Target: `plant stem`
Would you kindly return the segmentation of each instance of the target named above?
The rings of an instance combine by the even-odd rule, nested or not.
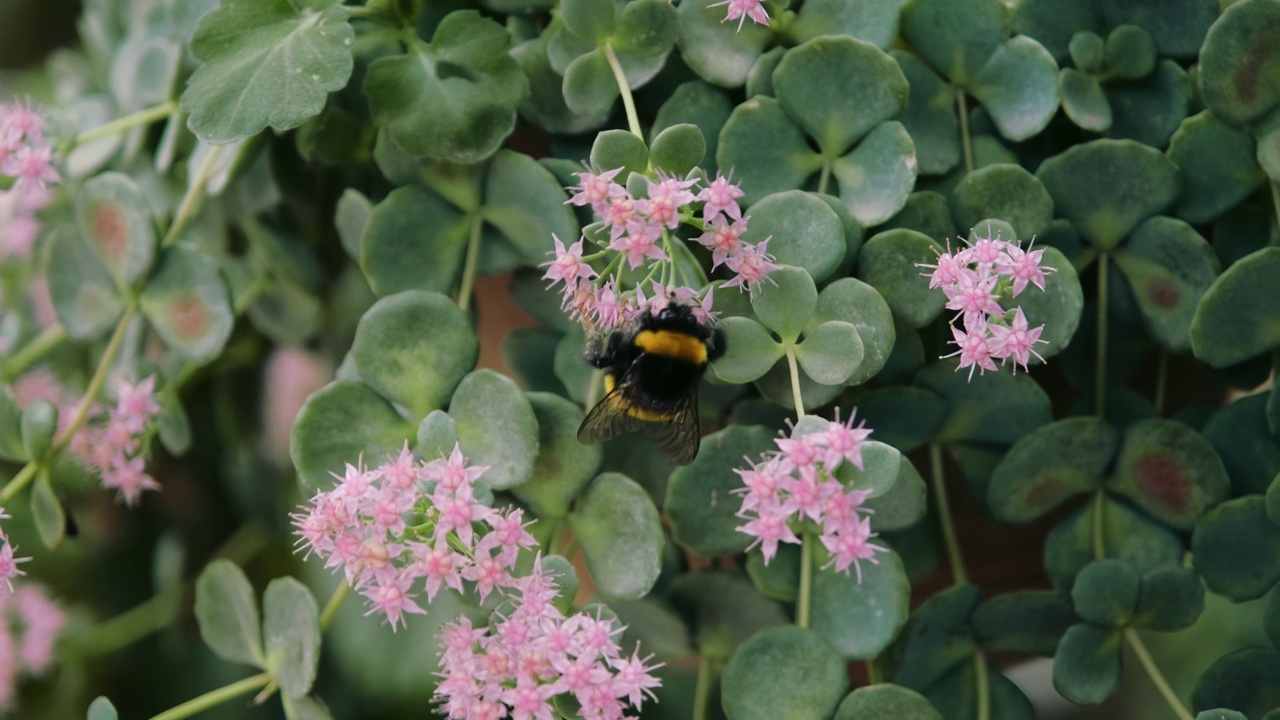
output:
[[[1274,181],[1274,180],[1270,182],[1270,187],[1273,203],[1273,207],[1276,217],[1278,229],[1280,229],[1280,182]]]
[[[328,628],[350,591],[350,586],[344,578],[335,589],[322,611],[319,618],[319,627],[322,632]]]
[[[266,685],[271,681],[271,675],[265,672],[244,679],[209,692],[154,716],[151,720],[181,720]]]
[[[953,576],[953,580],[956,585],[967,583],[968,579],[949,506],[942,461],[941,448],[937,443],[931,443],[929,447],[931,478],[939,519],[939,523]]]
[[[799,372],[795,353],[794,346],[789,345],[786,350],[786,356],[788,363],[793,400],[798,419],[803,418],[805,414],[802,395],[799,380]]]
[[[1092,521],[1092,547],[1095,559],[1102,559],[1106,557],[1105,531],[1105,512],[1106,496],[1104,490],[1100,489],[1096,492],[1093,504]]]
[[[708,706],[711,694],[712,678],[712,669],[710,660],[704,653],[700,659],[694,694],[692,720],[706,720],[708,715]]]
[[[472,219],[472,224],[469,235],[467,251],[465,258],[457,303],[459,308],[465,313],[469,309],[476,271],[483,225],[482,216],[477,212]]]
[[[169,228],[161,242],[161,248],[170,246],[176,241],[178,236],[195,214],[197,202],[204,188],[208,181],[218,157],[225,146],[212,146],[209,152],[191,180],[181,200],[177,211]]]
[[[796,622],[797,627],[806,629],[810,627],[811,621],[811,598],[812,592],[813,538],[812,534],[804,531],[802,538],[800,575],[797,599]]]
[[[957,87],[955,92],[962,144],[966,173],[971,173],[975,168],[971,136],[970,135],[967,102],[964,89]]]
[[[644,139],[636,111],[634,101],[625,74],[613,49],[609,43],[605,42],[601,47],[611,68],[621,96],[626,114],[630,131],[643,141]]]
[[[883,672],[878,662],[874,657],[865,661],[868,677],[868,681],[871,686],[884,683]]]
[[[1099,255],[1097,300],[1098,304],[1097,312],[1096,375],[1095,402],[1098,419],[1105,419],[1106,386],[1107,334],[1107,306],[1109,274],[1109,252],[1103,251]]]
[[[67,337],[66,329],[59,323],[55,323],[43,330],[34,338],[8,359],[0,373],[5,381],[11,380],[24,372],[41,359],[49,352],[59,346]]]
[[[990,684],[987,663],[984,653],[978,651],[973,656],[975,674],[976,698],[976,720],[990,720]]]
[[[171,100],[162,104],[133,113],[91,129],[77,136],[67,150],[113,135],[124,132],[138,126],[144,125],[169,116],[177,109],[178,105],[176,101]]]
[[[1163,416],[1165,398],[1167,386],[1168,358],[1169,354],[1166,349],[1160,347],[1159,351],[1157,375],[1154,402],[1155,412],[1157,417]]]
[[[820,194],[826,193],[831,172],[831,160],[824,158],[822,163],[817,192]]]
[[[1175,715],[1180,720],[1193,720],[1192,716],[1172,689],[1155,663],[1137,632],[1133,628],[1128,628],[1124,631],[1126,639],[1159,692]]]

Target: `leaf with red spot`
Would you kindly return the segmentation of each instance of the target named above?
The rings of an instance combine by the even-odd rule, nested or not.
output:
[[[1114,255],[1117,265],[1130,282],[1136,299],[1154,336],[1166,347],[1180,351],[1190,349],[1190,325],[1201,298],[1221,271],[1220,262],[1209,243],[1185,221],[1158,215],[1145,221],[1134,230],[1129,239]]]
[[[83,184],[76,198],[76,217],[81,234],[92,253],[100,259],[118,286],[123,289],[130,287],[150,270],[156,256],[157,238],[149,201],[135,182],[123,173],[108,172],[94,177]]]
[[[993,472],[988,489],[988,503],[998,519],[1013,522],[1028,522],[1048,512],[1070,497],[1097,488],[1119,445],[1119,434],[1114,427],[1094,417],[1080,417],[1066,419],[1040,427],[1017,442]]]
[[[1111,489],[1130,498],[1139,506],[1167,524],[1178,529],[1190,529],[1200,516],[1227,497],[1231,485],[1221,459],[1206,438],[1182,423],[1155,418],[1137,422],[1127,429],[1114,477],[1107,482]]]
[[[229,336],[234,322],[234,315],[227,286],[216,262],[206,254],[193,248],[180,245],[168,249],[162,254],[158,270],[149,280],[140,298],[141,309],[156,332],[169,347],[189,360],[199,362],[208,361],[218,355]]]

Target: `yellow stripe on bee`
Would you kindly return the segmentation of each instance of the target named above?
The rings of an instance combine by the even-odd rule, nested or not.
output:
[[[605,394],[612,392],[616,384],[616,380],[613,374],[607,372],[604,376],[603,381]]]
[[[679,359],[697,365],[704,365],[707,361],[707,349],[705,343],[695,336],[666,330],[643,330],[636,335],[633,342],[641,350],[646,353]]]

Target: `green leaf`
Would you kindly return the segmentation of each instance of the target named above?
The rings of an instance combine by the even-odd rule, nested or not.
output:
[[[716,326],[724,334],[726,353],[710,365],[717,378],[729,383],[740,384],[754,381],[768,372],[785,353],[784,347],[776,342],[761,324],[749,318],[729,316],[719,321]]]
[[[554,234],[566,242],[573,242],[579,234],[579,226],[564,190],[551,172],[527,155],[505,149],[499,151],[491,160],[486,172],[484,191],[484,203],[481,214],[485,221],[494,226],[522,252],[528,261],[542,263],[551,249],[550,238]]]
[[[632,173],[643,174],[647,172],[650,162],[648,149],[642,139],[628,131],[611,129],[599,132],[592,144],[590,159],[591,166],[602,171],[622,168],[619,181],[623,182]]]
[[[1106,422],[1093,417],[1067,418],[1042,426],[1017,441],[992,474],[988,490],[988,503],[996,517],[1007,522],[1027,522],[1045,514],[1072,496],[1091,491],[1099,487],[1119,445],[1119,433]]]
[[[799,15],[789,29],[791,36],[802,42],[823,35],[847,35],[870,43],[882,49],[888,49],[897,35],[901,0],[893,0],[889,2],[846,2],[842,0],[810,0],[801,6]]]
[[[721,570],[703,569],[680,574],[672,583],[670,595],[672,604],[691,619],[696,633],[696,644],[700,654],[716,662],[726,662],[736,647],[765,628],[789,625],[788,615],[779,604],[765,598],[753,591],[751,584],[740,574]]]
[[[1264,393],[1241,398],[1219,410],[1204,428],[1204,433],[1218,452],[1232,480],[1236,493],[1265,493],[1276,474],[1280,472],[1280,442],[1267,425],[1266,413],[1267,397]]]
[[[287,694],[283,694],[281,699],[287,720],[333,720],[333,716],[321,700],[313,696],[292,697]]]
[[[771,194],[801,187],[809,177],[821,167],[823,160],[808,145],[803,132],[786,114],[776,99],[756,96],[736,107],[721,130],[716,157],[718,167],[734,169],[744,196],[740,201],[745,205],[750,205]],[[681,9],[698,4],[701,0],[681,4]]]
[[[40,459],[44,457],[51,444],[57,429],[59,412],[57,406],[45,399],[34,399],[22,411],[20,425],[23,451],[27,458]]]
[[[875,717],[893,718],[897,720],[942,720],[942,716],[934,708],[927,699],[913,691],[896,685],[882,683],[858,688],[848,695],[838,706],[833,720],[858,720],[862,718]]]
[[[79,229],[89,248],[102,263],[122,290],[131,287],[149,271],[155,260],[158,242],[151,211],[151,206],[142,191],[132,179],[120,173],[110,172],[95,176],[84,183],[76,196],[76,216]]]
[[[1190,333],[1192,350],[1197,357],[1214,367],[1220,368],[1238,363],[1280,345],[1280,293],[1271,292],[1270,284],[1280,271],[1280,248],[1269,247],[1247,256],[1226,269],[1205,292],[1192,320]]]
[[[604,43],[613,32],[616,16],[615,4],[611,0],[560,0],[560,15],[567,29],[582,39],[597,43]]]
[[[316,12],[309,9],[298,10],[287,0],[264,0],[260,2],[225,2],[202,18],[189,46],[192,54],[204,62],[190,78],[181,99],[181,109],[189,114],[188,125],[205,143],[224,144],[257,134],[268,126],[280,131],[294,128],[321,111],[329,93],[345,86],[352,72],[354,32],[348,23],[349,9],[337,4]]]
[[[511,489],[512,494],[521,500],[541,519],[564,517],[573,501],[596,473],[602,460],[602,448],[598,445],[585,445],[577,441],[577,430],[584,417],[582,410],[574,403],[552,393],[532,392],[527,394],[538,426],[538,455],[528,481]]]
[[[796,347],[795,352],[799,365],[812,380],[825,385],[835,385],[845,383],[858,368],[862,362],[864,354],[857,328],[850,323],[839,321],[828,321],[808,331],[802,343]]]
[[[1248,720],[1247,716],[1242,713],[1226,708],[1218,708],[1203,711],[1196,715],[1195,720]]]
[[[914,143],[902,124],[895,121],[888,121],[877,126],[868,133],[853,151],[832,163],[832,172],[840,184],[840,195],[851,215],[863,225],[868,226],[884,222],[902,208],[913,189],[917,172]]]
[[[1018,238],[1030,238],[1045,231],[1053,216],[1053,202],[1045,188],[1035,176],[1018,165],[996,164],[984,167],[964,176],[952,192],[950,203],[955,223],[963,228],[978,228],[980,222],[989,218],[997,218],[1007,221],[1014,229],[1017,238],[1007,238],[1010,242]]]
[[[1084,237],[1101,249],[1112,249],[1143,220],[1159,213],[1171,206],[1180,191],[1176,166],[1153,148],[1129,140],[1097,140],[1075,146],[1043,162],[1036,173],[1054,201],[1057,214],[1070,220]]]
[[[1280,26],[1280,7],[1269,0],[1249,0],[1229,6],[1209,29],[1200,52],[1200,85],[1203,101],[1214,114],[1231,124],[1242,125],[1254,123],[1264,118],[1280,101],[1280,89],[1273,81],[1280,72],[1280,57],[1274,51]]]
[[[18,405],[8,385],[0,385],[0,458],[12,461],[24,461],[29,460],[23,447],[21,425],[22,410]]]
[[[1134,613],[1138,601],[1140,578],[1133,566],[1123,560],[1101,559],[1090,563],[1080,571],[1072,588],[1071,595],[1074,610],[1082,619],[1103,627],[1122,627],[1128,625]]]
[[[1083,129],[1100,133],[1105,132],[1111,127],[1113,120],[1112,109],[1102,88],[1095,76],[1070,68],[1066,68],[1060,71],[1059,82],[1062,106],[1065,113],[1075,124]]]
[[[230,336],[235,316],[226,284],[216,261],[201,251],[179,243],[161,253],[158,269],[148,281],[139,299],[141,311],[167,346],[190,361],[202,363],[217,357]]]
[[[67,513],[53,489],[47,472],[41,471],[32,489],[30,504],[32,520],[43,544],[51,550],[56,549],[66,534]],[[34,401],[32,405],[43,401]]]
[[[473,221],[435,193],[415,184],[395,189],[372,209],[360,240],[360,265],[374,292],[381,297],[407,290],[451,291],[458,277]]]
[[[604,51],[598,48],[575,58],[565,70],[562,88],[566,104],[571,111],[584,115],[606,114],[618,98],[619,94],[617,83]]]
[[[1113,28],[1106,38],[1104,53],[1104,62],[1109,74],[1122,79],[1139,79],[1154,71],[1157,59],[1157,52],[1154,41],[1149,33],[1141,27],[1131,24],[1122,24]]]
[[[1183,190],[1178,202],[1177,215],[1191,223],[1200,224],[1212,220],[1233,207],[1250,195],[1266,178],[1255,157],[1258,145],[1253,136],[1224,122],[1207,110],[1183,120],[1172,137],[1166,154],[1179,168]]]
[[[1184,629],[1194,624],[1204,610],[1205,604],[1205,591],[1200,579],[1193,569],[1180,567],[1165,567],[1153,570],[1142,577],[1138,602],[1133,615],[1133,626],[1141,628],[1165,632]]]
[[[702,78],[714,84],[730,88],[742,86],[751,67],[771,36],[769,28],[747,21],[737,24],[725,22],[724,6],[712,7],[714,0],[692,0],[678,4],[679,45],[683,61]]]
[[[1123,675],[1122,630],[1113,630],[1082,623],[1070,628],[1061,641],[1053,665],[1053,687],[1064,697],[1077,704],[1094,704],[1102,702],[1114,693]]]
[[[310,590],[294,578],[284,577],[271,580],[263,596],[263,630],[268,669],[286,696],[293,698],[305,696],[311,689],[316,676],[321,642],[318,607]]]
[[[86,720],[118,720],[118,715],[116,710],[108,698],[104,696],[99,696],[92,701],[88,708],[87,713]]]
[[[1113,122],[1108,134],[1115,139],[1132,139],[1153,147],[1165,147],[1181,122],[1188,114],[1190,97],[1189,86],[1185,71],[1176,63],[1170,60],[1160,61],[1154,73],[1141,80],[1106,84],[1104,90],[1113,112]]]
[[[610,44],[619,51],[637,57],[650,57],[666,53],[677,41],[679,34],[679,23],[677,11],[672,5],[662,0],[634,0],[621,7]]]
[[[839,216],[819,196],[797,190],[790,190],[769,195],[752,205],[750,211],[750,227],[744,239],[757,243],[769,237],[776,238],[770,247],[778,263],[802,268],[808,272],[815,282],[821,282],[833,273],[843,259],[847,248],[843,224]]]
[[[1139,305],[1155,335],[1162,343],[1174,350],[1190,349],[1190,328],[1193,317],[1202,297],[1218,275],[1221,267],[1211,247],[1191,226],[1180,220],[1156,216],[1145,221],[1135,229],[1128,243],[1113,255],[1119,267],[1129,281]]]
[[[954,109],[955,89],[941,78],[921,60],[906,51],[894,49],[891,53],[909,83],[910,91],[908,100],[899,120],[909,132],[915,146],[919,173],[925,175],[935,175],[948,172],[961,161],[962,151],[957,115]]]
[[[1077,621],[1076,615],[1069,603],[1057,591],[1025,590],[998,595],[986,601],[973,612],[972,621],[976,634],[985,649],[1052,657],[1062,637],[1069,627]]]
[[[804,269],[784,266],[770,273],[769,278],[772,282],[760,284],[751,294],[751,305],[757,316],[765,326],[777,333],[784,342],[794,342],[799,336],[815,310],[817,302],[817,292],[814,280]]]
[[[1008,8],[997,0],[912,0],[903,5],[901,17],[901,32],[906,42],[931,65],[949,78],[954,84],[964,86],[968,84],[1010,33],[1012,20]]]
[[[913,611],[906,625],[884,657],[884,665],[887,675],[895,683],[920,691],[926,689],[958,664],[971,658],[975,649],[969,617],[981,601],[981,590],[969,583],[952,586],[929,597]]]
[[[934,391],[947,401],[949,410],[946,420],[936,439],[945,443],[966,442],[1012,444],[1031,431],[1050,422],[1051,415],[1048,397],[1037,383],[1024,374],[996,373],[974,377],[970,382],[963,374],[956,372],[948,360],[927,366],[917,374],[915,384]]]
[[[1275,714],[1267,712],[1280,706],[1280,653],[1270,648],[1251,647],[1233,651],[1219,658],[1201,675],[1192,695],[1192,705],[1196,708],[1229,707],[1238,710],[1243,717],[1273,720]],[[1210,720],[1219,720],[1217,716],[1210,716]]]
[[[553,360],[554,375],[561,381],[568,393],[568,397],[578,403],[585,404],[593,386],[600,384],[600,378],[596,377],[595,369],[585,361],[583,350],[586,341],[585,334],[581,326],[576,324],[563,336],[557,346]]]
[[[1093,32],[1086,30],[1080,30],[1071,36],[1067,49],[1075,66],[1086,73],[1094,73],[1099,71],[1102,67],[1105,50],[1105,44],[1103,38]]]
[[[491,370],[481,369],[470,373],[458,383],[449,404],[449,415],[455,420],[459,445],[470,464],[489,468],[483,477],[484,482],[496,490],[506,489],[524,482],[532,472],[539,448],[539,428],[530,402],[512,379]]]
[[[857,576],[828,569],[814,572],[811,602],[812,630],[832,645],[845,659],[867,659],[877,657],[894,639],[907,620],[909,612],[910,585],[900,558],[891,550],[875,555],[876,562],[860,561]]]
[[[779,544],[777,554],[766,564],[763,553],[751,553],[747,555],[746,570],[753,584],[760,594],[771,599],[786,602],[794,602],[797,598],[800,575],[801,548],[797,546],[788,544]]]
[[[947,412],[947,405],[939,395],[925,389],[907,386],[892,386],[868,391],[857,395],[857,411],[875,431],[875,436],[904,452],[914,449],[931,439],[942,425]]]
[[[958,720],[979,720],[982,707],[989,707],[989,717],[1004,720],[1032,720],[1035,716],[1035,707],[1019,687],[1006,677],[999,667],[985,661],[985,673],[982,677],[986,683],[988,699],[984,702],[979,700],[979,678],[976,671],[977,661],[961,663],[923,692],[935,707],[947,708],[948,717]]]
[[[1205,38],[1205,34],[1220,12],[1218,3],[1213,0],[1181,0],[1177,2],[1168,2],[1155,7],[1142,3],[1116,3],[1097,6],[1105,24],[1111,26],[1128,23],[1141,27],[1150,33],[1160,54],[1187,60],[1197,54]]]
[[[741,496],[730,492],[743,484],[733,468],[745,465],[744,457],[755,459],[763,452],[773,447],[771,431],[765,427],[732,425],[703,438],[698,455],[691,464],[677,468],[670,476],[663,508],[671,526],[673,540],[681,546],[696,554],[708,557],[740,552],[749,544],[750,538],[736,529],[744,522],[736,514],[741,506]]]
[[[570,110],[563,95],[563,78],[552,66],[548,57],[549,40],[557,34],[572,35],[561,29],[557,31],[549,31],[540,36],[518,44],[509,53],[518,62],[530,85],[530,93],[518,107],[519,115],[550,133],[576,134],[599,127],[605,122],[609,108],[592,115],[580,115]]]
[[[918,263],[934,263],[942,248],[927,236],[915,231],[900,228],[879,233],[868,240],[860,252],[857,276],[880,294],[888,305],[895,318],[915,328],[922,327],[932,321],[944,307],[945,295],[928,289],[929,279],[921,274]]]
[[[774,47],[756,58],[748,74],[745,89],[745,95],[749,98],[761,95],[775,98],[776,94],[773,79],[773,73],[788,49],[781,47]]]
[[[716,169],[715,159],[719,143],[720,132],[732,112],[733,105],[724,90],[701,81],[691,81],[678,86],[658,110],[650,131],[654,135],[664,129],[682,123],[694,124],[701,130],[706,148],[702,166],[710,176]],[[656,4],[662,7],[671,7],[662,0],[637,0],[627,4],[626,8]]]
[[[518,63],[508,53],[512,38],[502,26],[472,10],[450,12],[436,28],[430,45],[414,40],[406,53],[378,58],[370,64],[363,85],[374,124],[387,130],[391,138],[413,157],[429,156],[461,163],[475,163],[492,155],[514,128],[516,109],[529,93],[528,82]]]
[[[1189,529],[1202,514],[1226,498],[1230,489],[1230,482],[1222,462],[1208,440],[1187,426],[1174,421],[1152,418],[1132,425],[1127,429],[1116,464],[1115,475],[1107,482],[1110,488],[1130,498],[1140,507],[1171,526],[1183,530]]]
[[[660,573],[664,538],[658,512],[647,492],[633,480],[619,473],[606,473],[599,476],[588,486],[576,508],[568,516],[569,524],[580,543],[586,564],[598,588],[605,596],[626,599],[637,599],[647,594],[657,580]]]
[[[211,562],[200,575],[196,583],[195,612],[203,640],[223,660],[266,668],[262,645],[258,609],[251,585],[241,569],[230,560],[220,559]]]
[[[124,307],[113,279],[107,270],[88,248],[86,242],[68,226],[60,226],[49,232],[46,271],[50,298],[59,323],[66,329],[69,337],[81,341],[97,339],[115,327]]]
[[[1047,360],[1065,349],[1073,338],[1080,323],[1084,304],[1083,292],[1078,275],[1071,261],[1058,248],[1039,246],[1045,250],[1040,265],[1054,268],[1055,272],[1046,275],[1045,291],[1031,288],[1012,300],[1010,306],[1023,309],[1029,327],[1045,326],[1040,339],[1045,341],[1044,345],[1037,345],[1039,354]]]
[[[740,645],[724,670],[721,687],[721,703],[727,715],[735,720],[825,720],[831,716],[849,686],[843,658],[820,636],[808,630],[789,626],[764,630]]]
[[[1270,522],[1266,514],[1266,501],[1262,496],[1250,495],[1225,502],[1208,512],[1197,522],[1191,545],[1194,563],[1209,589],[1239,602],[1259,598],[1273,588],[1280,579],[1280,527]]]
[[[1045,569],[1051,581],[1061,591],[1069,591],[1079,570],[1095,559],[1093,544],[1094,513],[1102,506],[1102,531],[1105,556],[1127,561],[1141,574],[1158,567],[1180,563],[1183,553],[1183,543],[1171,530],[1139,514],[1125,505],[1103,497],[1073,513],[1050,532],[1045,544]]]
[[[1047,50],[1032,38],[1025,36],[1017,36],[1009,39],[999,46],[979,71],[968,89],[980,101],[1002,136],[1015,141],[1028,139],[1044,129],[1057,111],[1059,100],[1057,64]]]
[[[456,424],[452,418],[445,412],[441,410],[432,410],[419,424],[417,430],[415,452],[420,458],[429,461],[439,458],[447,458],[458,443]]]
[[[351,352],[361,379],[382,396],[409,409],[415,417],[422,417],[432,410],[443,407],[465,375],[474,367],[479,349],[478,341],[465,314],[444,295],[410,290],[380,299],[360,318]]]
[[[310,395],[299,411],[292,429],[290,452],[301,481],[314,487],[327,488],[332,483],[331,473],[341,475],[346,463],[354,464],[363,456],[371,462],[379,462],[390,453],[400,449],[406,439],[414,435],[414,425],[402,417],[389,403],[363,382],[352,380],[340,380],[325,387]]]

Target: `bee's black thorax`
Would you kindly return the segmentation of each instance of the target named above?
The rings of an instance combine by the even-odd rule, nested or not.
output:
[[[645,313],[631,331],[614,331],[595,352],[589,352],[587,360],[594,366],[605,369],[616,378],[630,370],[640,393],[659,404],[675,401],[692,393],[709,363],[724,354],[723,335],[711,326],[699,322],[689,307],[672,303],[657,313]]]

